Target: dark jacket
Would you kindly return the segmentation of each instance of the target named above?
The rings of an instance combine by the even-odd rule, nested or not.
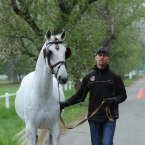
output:
[[[112,117],[115,119],[119,118],[119,115],[118,104],[121,103],[126,100],[127,97],[126,92],[123,81],[122,80],[120,76],[109,69],[109,67],[108,63],[104,69],[99,69],[95,64],[94,69],[94,70],[88,74],[83,78],[81,86],[77,93],[67,100],[70,105],[72,105],[84,101],[86,97],[88,92],[89,92],[89,99],[88,112],[88,116],[90,116],[95,109],[102,103],[102,99],[109,98],[114,98],[115,102],[116,103],[111,106],[110,105],[110,109]],[[90,120],[103,121],[107,119],[106,113],[104,109],[102,107],[96,114],[89,119]]]

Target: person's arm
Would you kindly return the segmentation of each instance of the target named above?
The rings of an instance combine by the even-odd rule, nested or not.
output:
[[[115,83],[116,85],[116,92],[115,97],[112,98],[115,100],[115,104],[118,104],[124,102],[127,98],[126,90],[123,82],[121,77],[119,76],[117,76],[116,79]]]
[[[77,92],[76,94],[75,94],[71,97],[65,101],[64,102],[60,102],[60,108],[63,109],[66,107],[70,106],[71,105],[76,104],[80,102],[83,102],[85,99],[89,90],[88,87],[87,83],[87,79],[88,78],[84,77],[81,84],[80,88]]]
[[[123,82],[120,76],[116,76],[115,85],[116,86],[115,93],[115,97],[103,99],[102,101],[105,101],[105,104],[109,106],[114,105],[112,104],[117,104],[121,103],[126,100],[127,97],[125,87]]]

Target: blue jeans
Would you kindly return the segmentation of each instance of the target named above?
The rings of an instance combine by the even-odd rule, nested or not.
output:
[[[98,122],[90,120],[88,120],[90,127],[91,139],[92,145],[113,145],[113,139],[115,131],[116,125],[116,120],[115,120],[112,122],[111,122],[108,120],[106,120],[102,122]]]

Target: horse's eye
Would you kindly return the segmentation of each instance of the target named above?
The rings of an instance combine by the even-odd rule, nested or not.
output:
[[[50,56],[52,53],[53,52],[49,50],[47,53],[47,57],[51,57]]]
[[[53,51],[49,50],[49,53],[52,54],[52,52]]]

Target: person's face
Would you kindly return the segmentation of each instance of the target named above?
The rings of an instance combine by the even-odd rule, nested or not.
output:
[[[105,53],[101,52],[95,56],[95,61],[96,59],[98,68],[102,68],[106,66],[106,65],[109,61],[109,58]]]

